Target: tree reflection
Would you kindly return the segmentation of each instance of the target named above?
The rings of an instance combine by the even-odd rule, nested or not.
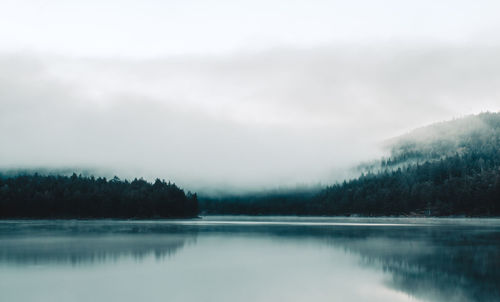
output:
[[[406,293],[415,297],[431,301],[500,301],[500,231],[499,227],[441,226],[380,227],[344,226],[342,227],[309,227],[305,232],[303,227],[294,234],[292,229],[275,228],[270,232],[281,239],[293,236],[312,237],[320,240],[330,246],[340,248],[349,253],[355,254],[361,257],[360,265],[381,270],[390,276],[387,286]]]
[[[125,257],[131,257],[137,260],[141,260],[146,257],[153,256],[159,261],[175,254],[188,244],[196,243],[196,231],[188,229],[182,231],[178,228],[170,226],[129,222],[80,222],[72,221],[56,222],[38,222],[34,221],[22,224],[10,223],[1,223],[0,228],[0,262],[13,263],[21,265],[65,264],[80,265],[115,261]]]
[[[306,242],[341,250],[359,257],[361,266],[383,272],[387,275],[386,285],[409,295],[431,301],[500,301],[500,227],[496,225],[434,224],[383,226],[364,225],[278,224],[198,223],[194,221],[175,222],[149,221],[41,221],[7,222],[0,222],[0,264],[5,263],[22,265],[31,264],[62,264],[85,265],[97,262],[112,262],[126,257],[141,260],[149,256],[161,260],[178,253],[187,245],[197,243],[198,238],[209,237],[222,241],[234,238],[243,239],[253,237],[271,239],[272,244],[278,244],[282,241],[292,242],[299,245]],[[244,240],[237,240],[242,246],[235,247],[237,251],[245,251]],[[197,252],[200,258],[204,256],[202,247]]]

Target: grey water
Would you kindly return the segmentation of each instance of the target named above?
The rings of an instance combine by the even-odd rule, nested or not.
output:
[[[260,301],[500,301],[500,219],[349,218],[241,217],[226,216],[187,220],[154,220],[148,221],[106,220],[16,220],[0,221],[0,301]]]

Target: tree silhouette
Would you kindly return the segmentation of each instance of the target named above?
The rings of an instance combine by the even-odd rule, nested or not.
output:
[[[34,175],[21,175],[12,177],[0,176],[0,218],[158,218],[181,217],[195,217],[198,213],[197,195],[187,194],[174,184],[157,179],[153,185],[142,179],[130,182],[121,180],[116,176],[109,181],[104,178],[85,177],[74,174],[69,177],[63,176],[42,176],[35,173]]]

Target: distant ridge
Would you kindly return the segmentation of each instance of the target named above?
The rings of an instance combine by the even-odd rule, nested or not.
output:
[[[390,156],[370,165],[359,178],[332,185],[315,194],[307,194],[284,193],[273,195],[251,195],[223,198],[201,198],[201,210],[207,213],[228,214],[259,214],[268,215],[275,214],[310,215],[423,216],[500,216],[500,113],[487,112],[434,124],[420,128],[388,141],[386,146],[390,151]]]
[[[385,147],[390,150],[390,159],[393,164],[401,164],[410,160],[423,162],[422,161],[434,160],[457,154],[463,154],[480,150],[487,145],[494,146],[500,145],[496,140],[499,136],[500,130],[500,113],[494,113],[488,112],[475,115],[469,115],[464,117],[444,122],[440,122],[416,129],[408,133],[386,141]]]

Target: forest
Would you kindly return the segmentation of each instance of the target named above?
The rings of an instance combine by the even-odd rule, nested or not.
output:
[[[126,180],[123,181],[116,177],[110,180],[103,178],[86,177],[74,174],[69,176],[40,175],[35,173],[30,175],[26,174],[18,175],[0,175],[0,218],[179,218],[196,217],[198,213],[198,207],[197,194],[186,193],[174,184],[157,179],[153,184],[141,179],[136,179],[130,182]]]
[[[235,195],[229,196],[200,198],[200,208],[204,214],[293,215],[317,215],[408,216],[500,216],[500,113],[482,113],[421,128],[389,141],[387,145],[390,151],[390,156],[368,165],[362,165],[360,177],[329,186],[316,192],[301,192]]]
[[[16,175],[0,174],[0,218],[162,218],[195,217],[199,214],[274,215],[310,215],[413,216],[500,216],[500,113],[484,113],[424,127],[388,141],[386,147],[390,156],[358,167],[360,177],[318,189],[300,190],[286,190],[248,194],[230,194],[214,197],[186,193],[174,184],[157,179],[153,184],[141,179],[127,180],[99,178],[74,174],[70,176],[30,174],[26,173]]]

